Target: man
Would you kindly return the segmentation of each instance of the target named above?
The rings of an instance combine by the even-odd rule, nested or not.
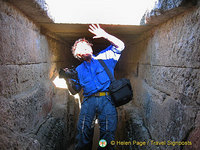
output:
[[[76,144],[76,150],[92,150],[92,144],[94,129],[94,119],[98,118],[100,129],[100,139],[103,139],[107,141],[107,145],[105,149],[111,150],[114,149],[110,142],[115,139],[115,133],[117,125],[117,112],[115,107],[110,97],[108,88],[111,82],[105,70],[101,65],[97,59],[103,59],[106,64],[113,75],[114,75],[114,69],[123,49],[125,47],[123,42],[114,36],[109,34],[102,29],[98,24],[93,26],[93,24],[88,27],[90,32],[95,35],[93,38],[103,38],[110,41],[111,45],[104,50],[100,52],[97,56],[93,56],[92,44],[90,44],[86,39],[80,39],[75,42],[72,48],[72,52],[75,58],[77,58],[83,61],[76,69],[77,73],[77,80],[71,79],[75,84],[74,88],[78,93],[83,87],[83,92],[84,98],[82,104],[80,113],[77,127],[78,131],[76,138],[77,143]],[[66,67],[65,71],[69,70]],[[101,150],[101,147],[97,148]]]

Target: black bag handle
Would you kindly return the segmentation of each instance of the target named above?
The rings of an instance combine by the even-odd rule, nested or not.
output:
[[[102,65],[109,77],[112,83],[115,79],[111,72],[105,63],[102,59],[98,59],[99,63]]]

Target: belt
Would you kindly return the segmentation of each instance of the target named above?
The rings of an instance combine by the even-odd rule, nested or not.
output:
[[[97,93],[90,95],[93,96],[103,96],[110,95],[110,93],[108,92],[97,92]]]

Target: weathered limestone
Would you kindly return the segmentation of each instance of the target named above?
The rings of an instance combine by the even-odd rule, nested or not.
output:
[[[67,90],[56,89],[51,81],[55,78],[57,68],[65,67],[71,63],[68,58],[68,54],[71,54],[68,44],[64,42],[54,34],[48,31],[41,30],[40,26],[28,18],[19,10],[11,4],[4,1],[0,0],[0,149],[4,150],[13,149],[29,149],[33,150],[46,149],[50,150],[57,149],[65,149],[71,145],[73,145],[77,116],[79,111],[78,100],[71,96],[70,95]],[[26,4],[30,5],[33,4],[28,1],[24,4],[14,1],[22,7],[28,8]],[[39,9],[37,2],[33,5]]]
[[[192,146],[181,146],[177,145],[173,146],[165,144],[160,146],[153,143],[147,146],[134,146],[130,148],[143,149],[180,149],[182,148],[199,150],[199,113],[200,107],[199,103],[200,77],[200,53],[199,48],[200,36],[200,7],[191,9],[176,17],[170,19],[166,22],[160,25],[155,27],[150,31],[145,33],[135,41],[129,45],[128,50],[124,52],[120,61],[119,70],[121,67],[121,75],[126,74],[132,81],[134,89],[134,101],[130,104],[123,107],[127,111],[127,115],[130,119],[127,134],[131,140],[135,139],[139,141],[152,141],[162,142],[173,141],[177,142],[184,141],[188,141],[192,143]]]
[[[152,25],[157,25],[164,22],[173,17],[197,5],[198,4],[198,0],[154,0],[154,5],[148,9],[141,20],[141,25],[147,25],[145,24]]]
[[[199,150],[200,118],[200,95],[199,91],[200,87],[200,53],[199,49],[200,37],[200,13],[199,2],[196,0],[159,0],[156,6],[146,14],[146,26],[137,27],[135,26],[115,26],[104,25],[105,29],[118,36],[124,40],[126,44],[126,50],[124,51],[116,69],[117,77],[126,76],[131,79],[134,91],[134,100],[128,104],[118,109],[119,121],[117,135],[117,140],[122,141],[127,141],[150,142],[148,146],[131,145],[127,146],[123,145],[117,147],[117,149],[166,149],[170,150],[183,148],[184,149]],[[91,36],[87,31],[87,25],[52,24],[52,20],[48,17],[47,6],[43,0],[21,0],[20,2],[12,0],[6,1],[0,0],[0,114],[0,149],[36,149],[46,149],[50,150],[57,149],[73,149],[74,143],[76,124],[79,112],[78,101],[65,90],[57,89],[52,84],[52,80],[57,73],[56,70],[70,65],[73,60],[70,49],[70,44],[65,41],[71,42],[78,38],[84,31],[87,37]],[[177,142],[182,141],[188,141],[192,143],[192,146],[170,146],[165,144],[161,145],[156,144],[156,142],[167,142],[168,140]],[[101,39],[98,44],[101,45]]]
[[[19,9],[26,15],[35,22],[38,23],[53,23],[53,19],[54,20],[49,11],[48,6],[45,0],[20,0],[20,4],[19,1],[11,0],[5,0],[3,1],[9,2],[16,6]]]

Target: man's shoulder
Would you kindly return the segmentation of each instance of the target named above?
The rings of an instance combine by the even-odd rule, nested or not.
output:
[[[105,49],[98,53],[97,56],[103,54],[103,53],[107,53],[112,52],[117,54],[121,54],[121,51],[117,49],[114,45],[110,44],[112,45],[110,45]]]
[[[118,60],[121,54],[121,52],[116,49],[115,46],[111,45],[109,46],[105,49],[103,50],[99,53],[98,54],[96,57],[96,59],[113,59]]]

